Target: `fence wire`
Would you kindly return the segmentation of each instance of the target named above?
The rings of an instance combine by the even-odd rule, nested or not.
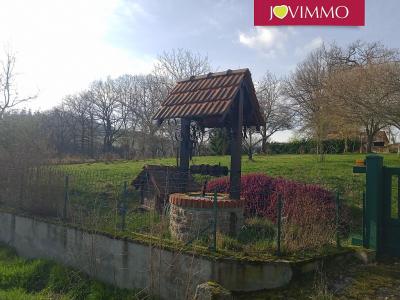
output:
[[[154,238],[158,241],[189,247],[200,248],[259,256],[290,255],[308,251],[317,252],[328,246],[337,246],[339,238],[348,234],[348,215],[333,193],[312,185],[302,185],[280,179],[265,178],[261,179],[255,175],[242,178],[242,197],[244,201],[244,217],[239,229],[233,234],[218,231],[218,226],[213,226],[212,222],[221,222],[219,213],[211,214],[214,218],[208,225],[198,229],[188,241],[177,241],[171,233],[169,194],[187,191],[193,193],[193,197],[208,197],[212,201],[214,193],[231,193],[228,177],[214,179],[208,176],[199,176],[170,167],[157,167],[145,169],[137,176],[126,174],[118,175],[100,171],[81,170],[72,166],[42,166],[40,167],[18,168],[2,167],[0,174],[0,203],[1,207],[23,213],[53,219],[86,229],[109,233],[114,235],[133,236],[139,234]],[[197,226],[189,210],[186,217],[186,227]]]

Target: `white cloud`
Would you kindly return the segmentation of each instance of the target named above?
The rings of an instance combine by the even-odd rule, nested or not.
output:
[[[277,28],[273,27],[268,28],[262,27],[256,27],[252,32],[248,33],[239,33],[239,42],[244,45],[250,48],[258,50],[265,54],[270,56],[274,56],[277,50],[281,51],[285,51],[285,44],[287,41],[289,36],[295,33],[290,28],[286,30],[281,30]]]
[[[92,80],[102,78],[108,75],[117,76],[123,73],[145,73],[150,71],[153,63],[153,57],[135,56],[127,50],[114,47],[107,41],[107,35],[110,31],[111,24],[115,13],[120,10],[122,0],[38,0],[34,1],[14,0],[12,1],[0,1],[0,44],[11,44],[13,49],[17,52],[17,69],[21,75],[18,83],[21,93],[33,93],[40,89],[39,97],[31,107],[38,108],[48,108],[60,102],[62,97],[67,94],[76,92],[87,87]],[[145,14],[143,7],[136,5],[131,5],[128,14],[132,16]]]
[[[298,56],[302,56],[306,55],[312,51],[318,48],[323,44],[323,39],[320,37],[316,37],[318,38],[315,38],[308,43],[301,47],[297,47],[295,51],[295,54]]]
[[[147,22],[156,20],[156,16],[153,15],[144,9],[143,5],[137,2],[127,1],[121,0],[115,11],[117,19],[121,16],[132,19],[130,20],[133,21],[139,18],[138,17],[145,19],[146,19]]]

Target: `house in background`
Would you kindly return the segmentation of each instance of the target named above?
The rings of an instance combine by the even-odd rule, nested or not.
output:
[[[373,141],[372,150],[373,152],[382,153],[388,153],[389,151],[389,147],[390,141],[386,132],[382,130],[375,134]],[[367,145],[367,136],[365,133],[361,133],[360,136],[361,147],[360,148],[360,153],[366,153]]]
[[[367,136],[365,132],[352,132],[345,135],[343,133],[335,131],[327,133],[327,139],[332,140],[343,140],[346,138],[350,140],[359,140],[361,145],[358,149],[349,149],[349,151],[357,151],[361,153],[366,153],[367,145]],[[387,133],[383,129],[374,136],[372,148],[372,152],[383,153],[388,153],[390,148],[390,141]]]

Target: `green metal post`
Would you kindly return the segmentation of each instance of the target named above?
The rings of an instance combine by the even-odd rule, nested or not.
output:
[[[363,191],[362,198],[363,203],[362,204],[362,245],[363,247],[367,247],[366,240],[367,240],[366,233],[366,220],[367,222],[366,213],[366,195],[365,191]]]
[[[340,247],[340,234],[339,230],[340,224],[340,195],[338,191],[336,194],[336,243],[337,247]]]
[[[64,193],[64,199],[63,216],[63,217],[64,222],[67,218],[67,208],[69,200],[69,176],[67,175],[65,176]]]
[[[398,175],[397,178],[397,216],[400,220],[400,175]]]
[[[383,196],[384,192],[383,187],[383,157],[376,155],[368,155],[366,159],[366,189],[365,212],[365,225],[366,229],[364,245],[368,248],[373,249],[379,252],[381,243],[382,219],[383,212],[382,207]]]
[[[281,236],[282,218],[282,210],[283,206],[282,199],[282,195],[279,195],[278,199],[277,208],[277,248],[277,256],[280,256],[281,254]]]

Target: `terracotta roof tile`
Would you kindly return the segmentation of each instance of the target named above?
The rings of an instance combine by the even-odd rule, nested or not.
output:
[[[251,110],[252,114],[250,120],[244,120],[244,124],[256,126],[262,125],[263,119],[255,93],[250,73],[248,69],[241,69],[215,73],[211,73],[186,79],[178,82],[167,97],[153,118],[161,122],[166,119],[177,118],[190,118],[194,119],[199,118],[221,116],[226,114],[230,108],[244,82],[247,88],[249,102],[252,107]]]

